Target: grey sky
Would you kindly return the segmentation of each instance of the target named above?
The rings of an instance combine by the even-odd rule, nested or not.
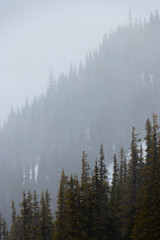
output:
[[[47,85],[50,69],[56,77],[62,72],[67,72],[71,64],[78,65],[81,59],[83,63],[87,53],[97,48],[102,40],[104,33],[108,32],[119,24],[127,21],[129,11],[131,10],[133,18],[137,17],[148,18],[151,11],[155,12],[156,9],[160,10],[160,0],[80,0],[0,0],[0,120],[5,119],[12,103],[15,108],[24,103],[26,96],[30,99],[44,91]]]

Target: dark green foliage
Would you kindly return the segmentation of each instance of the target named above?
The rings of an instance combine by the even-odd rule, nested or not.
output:
[[[50,203],[51,199],[50,198],[50,194],[49,194],[47,189],[44,195],[43,191],[41,195],[40,206],[40,217],[39,226],[40,236],[40,240],[50,240],[52,238],[53,234],[53,219],[50,207]]]
[[[32,209],[33,213],[32,218],[32,240],[35,240],[40,239],[41,234],[40,232],[40,228],[38,227],[40,223],[40,208],[38,200],[38,197],[36,191],[34,190],[33,198]]]
[[[22,201],[20,204],[20,216],[16,215],[16,212],[14,202],[12,202],[12,223],[10,231],[9,238],[11,240],[23,240],[27,239],[36,240],[48,240],[52,239],[53,233],[53,222],[52,215],[50,207],[50,195],[46,189],[45,195],[42,191],[41,201],[39,203],[36,191],[34,189],[34,192],[33,197],[30,191],[28,192],[27,197],[25,191],[23,193],[22,197]]]
[[[148,239],[156,240],[160,238],[160,181],[160,144],[159,146],[160,139],[159,130],[159,126],[157,122],[157,116],[153,115],[153,128],[146,128],[147,132],[146,141],[147,148],[146,163],[143,169],[143,184],[140,189],[139,196],[137,203],[137,212],[134,226],[132,235],[132,239],[137,240],[143,240],[141,239],[150,240]],[[148,120],[146,124],[150,123]]]
[[[80,229],[80,217],[79,213],[80,207],[80,188],[78,179],[74,175],[74,177],[71,176],[68,182],[68,188],[66,192],[65,211],[65,231],[64,229],[66,239],[80,239],[81,234]]]
[[[0,240],[9,240],[8,232],[7,225],[5,219],[4,220],[2,216],[0,212]]]
[[[20,209],[21,214],[20,221],[21,219],[22,233],[22,240],[30,240],[31,238],[31,223],[32,213],[31,200],[31,196],[29,192],[28,194],[28,198],[26,198],[26,194],[24,190],[23,195],[22,203],[20,205],[21,211]]]
[[[119,169],[118,167],[116,154],[114,154],[113,161],[113,174],[111,188],[110,200],[111,210],[114,216],[114,220],[116,221],[118,209],[119,207],[119,187],[118,183],[119,179]]]
[[[99,160],[96,159],[92,175],[90,175],[90,167],[87,158],[87,154],[83,150],[81,181],[79,181],[77,175],[72,176],[68,179],[62,171],[57,201],[56,219],[53,224],[53,219],[50,205],[51,199],[48,190],[41,193],[40,203],[35,190],[33,196],[30,191],[26,194],[24,190],[20,207],[20,215],[17,215],[14,201],[12,201],[12,226],[8,235],[6,222],[0,214],[0,240],[63,240],[67,239],[72,240],[97,240],[101,239],[106,240],[156,240],[160,239],[160,144],[160,132],[157,117],[154,113],[153,118],[153,127],[148,119],[146,125],[146,156],[144,156],[142,145],[133,126],[130,148],[130,156],[128,164],[123,149],[121,146],[119,162],[115,153],[113,157],[113,175],[111,185],[109,185],[103,147],[103,145],[100,146],[100,155]]]
[[[138,167],[139,155],[139,151],[138,144],[139,140],[135,131],[135,127],[133,127],[132,130],[132,138],[130,148],[130,159],[128,165],[128,173],[124,187],[124,191],[122,196],[121,205],[122,212],[121,213],[121,218],[123,219],[122,228],[122,236],[126,239],[130,239],[130,237],[133,226],[134,219],[136,211],[137,189],[138,191]]]
[[[57,202],[57,204],[56,219],[54,223],[54,239],[61,240],[63,240],[65,237],[64,233],[65,225],[65,217],[64,219],[65,211],[65,202],[66,198],[67,182],[68,178],[65,175],[63,170],[62,173],[60,183],[58,195]]]

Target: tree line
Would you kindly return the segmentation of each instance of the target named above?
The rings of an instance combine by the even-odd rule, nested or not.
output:
[[[160,69],[159,65],[160,59],[160,19],[158,11],[152,14],[147,20],[142,21],[138,19],[130,21],[126,24],[120,26],[106,35],[103,39],[97,51],[90,53],[86,56],[86,61],[77,68],[71,67],[69,72],[62,74],[56,79],[53,77],[54,72],[50,75],[47,89],[41,95],[34,98],[31,102],[27,99],[22,107],[17,109],[12,107],[7,119],[0,127],[0,192],[4,192],[0,196],[0,210],[8,223],[10,219],[10,210],[7,205],[14,199],[16,206],[21,200],[21,195],[24,188],[33,192],[35,188],[39,197],[46,188],[50,193],[52,197],[51,205],[54,212],[56,208],[55,192],[58,192],[59,176],[59,169],[64,168],[68,177],[74,170],[80,175],[81,164],[79,158],[84,150],[87,150],[89,165],[94,166],[95,157],[99,149],[99,145],[102,141],[105,152],[106,158],[109,164],[112,160],[114,152],[118,152],[122,144],[125,152],[127,152],[130,141],[130,130],[135,123],[136,129],[144,135],[144,123],[149,116],[154,112],[158,112],[160,108],[159,95],[160,97]],[[113,143],[116,148],[113,150]]]
[[[50,204],[50,195],[47,190],[41,193],[40,202],[35,190],[32,196],[30,191],[26,194],[25,190],[22,195],[22,201],[20,204],[20,211],[17,215],[14,201],[12,201],[12,223],[9,233],[5,221],[0,214],[0,239],[7,240],[62,240],[67,239],[72,240],[100,240],[155,240],[160,239],[160,143],[160,132],[157,117],[154,113],[153,118],[153,123],[148,119],[146,122],[145,150],[143,149],[141,140],[140,140],[135,128],[132,129],[132,136],[130,146],[130,156],[128,160],[125,155],[122,146],[118,157],[114,153],[113,160],[113,167],[112,182],[109,181],[105,160],[103,145],[101,143],[99,154],[99,159],[96,158],[93,171],[91,172],[86,152],[83,151],[81,163],[82,168],[80,178],[76,175],[66,176],[64,170],[62,171],[57,201],[57,210],[53,220]]]

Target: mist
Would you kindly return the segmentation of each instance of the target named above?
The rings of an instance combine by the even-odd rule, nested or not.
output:
[[[48,240],[71,239],[106,239],[123,240],[160,239],[160,234],[155,237],[155,232],[160,233],[160,228],[158,215],[160,190],[159,182],[160,170],[160,131],[159,127],[160,107],[160,70],[159,66],[160,58],[160,1],[102,1],[90,0],[86,1],[16,0],[0,0],[0,7],[0,114],[0,182],[0,196],[0,239],[13,240],[44,239]],[[150,224],[151,228],[146,227],[146,222]]]
[[[87,54],[96,50],[102,41],[104,34],[109,33],[111,29],[115,29],[119,24],[123,24],[128,21],[129,10],[132,14],[133,19],[141,17],[142,21],[144,17],[148,18],[151,11],[155,11],[159,6],[159,1],[152,1],[152,3],[148,1],[118,1],[66,1],[22,1],[18,0],[14,1],[9,1],[1,0],[0,5],[0,26],[1,30],[0,47],[1,56],[0,57],[0,103],[0,118],[2,123],[10,112],[11,104],[14,108],[21,107],[24,103],[27,96],[31,102],[34,97],[39,95],[46,90],[51,70],[56,78],[63,72],[68,73],[71,65],[78,67],[80,62],[84,63]]]

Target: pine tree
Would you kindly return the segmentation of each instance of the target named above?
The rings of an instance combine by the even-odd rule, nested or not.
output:
[[[135,131],[135,127],[133,127],[132,130],[132,138],[130,146],[131,153],[130,154],[130,159],[128,165],[128,175],[126,179],[126,181],[124,185],[124,192],[122,196],[121,205],[121,210],[122,228],[121,226],[122,236],[126,239],[130,239],[131,232],[133,227],[134,219],[136,212],[136,206],[138,187],[138,170],[139,152],[138,143],[139,141],[137,133]]]
[[[80,199],[80,227],[81,235],[83,239],[89,239],[89,238],[91,235],[92,222],[91,207],[91,198],[90,200],[91,195],[91,191],[90,176],[90,168],[89,164],[87,160],[87,155],[84,150],[83,152],[82,159],[82,168],[81,179],[81,183],[80,192],[81,190]]]
[[[0,240],[9,240],[9,237],[7,228],[7,224],[5,220],[5,218],[4,220],[2,216],[0,212]]]
[[[160,239],[160,207],[159,209],[160,203],[160,177],[159,179],[160,173],[160,147],[159,126],[157,122],[157,116],[153,114],[153,123],[152,132],[147,129],[147,135],[146,140],[147,149],[146,162],[143,173],[143,185],[140,190],[139,197],[137,203],[137,213],[135,218],[135,222],[132,234],[132,239],[136,240],[140,240],[144,239],[147,240],[151,239],[153,240]],[[151,145],[147,145],[149,142]]]
[[[12,201],[12,223],[10,231],[10,240],[12,240],[16,239],[17,233],[17,221],[16,210],[14,201]]]
[[[118,167],[116,154],[114,154],[113,161],[113,175],[112,179],[111,194],[111,204],[113,211],[117,209],[117,205],[118,199],[116,198],[118,198],[117,194],[118,194],[117,188],[118,182],[118,175],[119,171]]]
[[[39,227],[36,227],[39,225],[40,219],[40,212],[38,198],[36,191],[37,190],[34,190],[33,199],[32,207],[33,207],[32,223],[32,240],[35,240],[40,239],[40,232]]]
[[[26,194],[24,190],[23,192],[23,199],[22,203],[20,203],[21,210],[21,214],[20,218],[22,226],[22,240],[30,240],[31,238],[31,227],[30,223],[31,217],[31,212],[30,199],[28,198],[26,198]]]
[[[91,200],[92,210],[93,221],[92,230],[92,234],[91,239],[96,239],[98,240],[99,221],[100,204],[100,197],[99,199],[100,194],[99,190],[100,184],[99,173],[99,169],[97,160],[96,158],[95,165],[92,175],[92,183],[91,187],[92,191],[91,190],[92,202]]]
[[[124,174],[124,152],[123,147],[121,147],[120,152],[120,163],[119,178],[119,185],[122,186]]]
[[[7,227],[7,223],[6,223],[5,219],[3,219],[2,224],[2,240],[9,240],[9,236]]]
[[[118,167],[116,154],[114,154],[113,161],[113,167],[112,182],[111,186],[110,201],[112,211],[115,216],[116,214],[116,213],[118,210],[119,194],[118,183],[119,177],[118,179],[119,175],[118,177],[119,174],[119,170]]]
[[[64,220],[65,212],[65,202],[66,198],[67,182],[68,179],[66,175],[65,177],[64,171],[63,169],[62,173],[60,183],[58,195],[57,200],[57,204],[56,219],[54,223],[54,238],[52,239],[59,240],[63,240],[65,236],[64,234],[65,224],[65,218]]]
[[[116,230],[115,232],[114,239],[118,239],[119,240],[121,239],[120,232],[121,223],[119,217],[120,198],[120,194],[119,177],[119,169],[118,167],[116,154],[114,154],[113,161],[113,169],[112,182],[111,187],[110,200],[111,210],[114,226]]]
[[[12,223],[13,225],[16,220],[16,210],[14,201],[12,199]]]
[[[50,206],[50,196],[47,190],[46,191],[44,195],[43,191],[41,195],[40,206],[40,220],[39,224],[40,240],[48,240],[52,239],[53,232],[53,228],[52,217]]]
[[[87,161],[87,157],[88,155],[84,152],[86,151],[83,151],[82,162],[82,166],[81,181],[81,187],[82,189],[84,185],[84,189],[85,187],[88,183],[90,180],[90,170],[89,163]],[[87,192],[86,193],[87,195]]]
[[[99,172],[100,184],[102,185],[105,181],[107,178],[107,171],[105,163],[104,152],[103,146],[101,143],[100,148],[100,152],[99,167]]]
[[[97,160],[96,160],[92,178],[92,193],[93,219],[94,219],[93,224],[93,239],[113,239],[113,234],[114,236],[113,229],[113,224],[112,219],[110,215],[109,202],[109,186],[107,176],[107,170],[106,168],[104,154],[103,146],[101,143],[100,150],[99,167],[97,164]]]
[[[152,136],[151,138],[152,132],[152,128],[151,123],[149,119],[147,119],[146,124],[146,128],[145,126],[146,131],[146,135],[145,139],[146,143],[146,151],[145,149],[146,153],[146,164],[149,164],[148,160],[149,161],[151,157],[152,140]]]
[[[79,225],[80,224],[79,219],[79,207],[80,201],[79,203],[80,197],[79,199],[80,193],[80,189],[79,182],[77,178],[78,177],[72,177],[72,174],[68,182],[68,187],[66,192],[65,211],[65,229],[64,234],[65,232],[65,238],[63,239],[81,239],[81,235]]]

